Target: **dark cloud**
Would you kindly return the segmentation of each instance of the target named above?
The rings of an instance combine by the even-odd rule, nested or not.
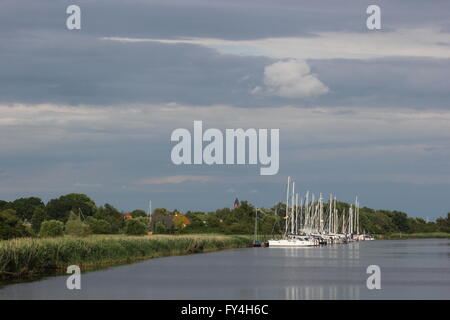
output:
[[[64,105],[88,104],[91,109],[107,106],[127,108],[128,104],[170,102],[192,105],[228,104],[241,107],[278,107],[286,104],[307,107],[319,105],[332,106],[387,107],[448,108],[450,93],[448,89],[450,61],[446,59],[392,58],[365,60],[308,60],[312,73],[329,88],[330,92],[314,99],[290,99],[249,93],[254,87],[263,86],[264,68],[276,61],[266,57],[223,55],[211,49],[197,45],[150,43],[124,43],[100,40],[101,37],[165,38],[210,37],[235,40],[271,37],[314,36],[316,32],[333,31],[365,32],[365,9],[372,1],[300,1],[238,0],[218,1],[152,1],[92,0],[56,1],[52,0],[32,1],[2,0],[0,15],[0,103],[52,103]],[[11,199],[30,194],[50,198],[66,192],[89,192],[99,203],[110,202],[124,209],[145,208],[150,197],[156,206],[183,209],[210,209],[231,205],[236,195],[266,207],[283,198],[284,186],[279,183],[195,183],[166,186],[132,185],[132,181],[142,178],[184,174],[247,177],[258,175],[257,167],[196,168],[176,167],[169,161],[171,123],[164,123],[167,129],[152,141],[148,132],[130,133],[135,123],[119,117],[116,121],[104,128],[100,122],[83,125],[81,120],[70,127],[70,119],[52,118],[62,126],[52,130],[44,121],[35,129],[30,119],[6,120],[0,129],[12,142],[3,149],[0,161],[1,197]],[[406,210],[418,215],[443,215],[448,202],[442,201],[448,193],[448,184],[410,182],[449,173],[446,153],[446,132],[435,134],[423,142],[418,136],[428,123],[416,125],[415,135],[410,138],[408,130],[403,128],[401,141],[364,128],[346,135],[362,139],[358,143],[346,141],[339,131],[358,124],[342,125],[321,142],[316,140],[319,134],[325,135],[333,123],[319,120],[307,133],[292,127],[290,135],[299,135],[294,139],[282,140],[280,175],[292,175],[300,178],[302,191],[309,187],[316,192],[339,192],[340,199],[352,201],[357,189],[365,206]],[[432,27],[450,31],[448,16],[450,1],[381,1],[383,29]],[[82,31],[65,30],[66,6],[75,3],[82,7]],[[284,128],[286,117],[278,117],[274,108],[270,110],[274,127]],[[265,109],[256,109],[247,120],[253,120],[264,114]],[[338,110],[335,115],[352,117],[357,111]],[[421,146],[402,151],[409,139]],[[47,141],[45,137],[59,134],[64,138]],[[365,152],[379,148],[382,152],[365,156]],[[395,183],[388,175],[404,174]],[[354,146],[367,148],[357,149],[358,158],[351,153]],[[236,194],[224,194],[231,188],[236,190]],[[295,158],[291,151],[298,151],[301,158]],[[330,151],[324,155],[319,152],[321,148]],[[394,159],[391,150],[399,150]],[[306,138],[309,144],[297,143]],[[88,190],[82,186],[98,186]],[[378,175],[386,180],[378,182]],[[259,195],[250,192],[259,189]]]
[[[224,0],[217,1],[205,0],[200,1],[172,0],[130,0],[125,2],[120,0],[77,0],[72,2],[47,0],[32,1],[3,0],[0,15],[2,32],[21,29],[40,29],[59,30],[65,28],[65,8],[71,4],[77,4],[82,8],[83,24],[83,32],[93,35],[108,35],[113,36],[174,38],[179,37],[215,37],[225,39],[253,39],[267,37],[294,36],[310,34],[319,31],[365,31],[366,8],[374,1],[345,0],[337,2],[333,0],[312,1],[308,0],[287,0],[278,1],[264,0],[234,1]],[[415,28],[425,25],[432,25],[444,28],[449,26],[448,15],[450,3],[444,0],[436,0],[431,4],[418,0],[404,0],[398,1],[380,0],[375,3],[382,8],[383,28],[387,30],[400,27]]]
[[[118,104],[138,102],[177,102],[189,104],[202,104],[231,103],[249,95],[253,83],[260,81],[264,65],[271,61],[266,58],[255,58],[221,55],[210,49],[192,45],[149,43],[118,43],[71,33],[59,33],[46,36],[32,34],[26,39],[14,40],[13,46],[8,46],[0,52],[0,101],[5,102],[86,104]]]
[[[448,108],[444,102],[450,100],[450,93],[448,89],[450,60],[446,59],[411,58],[393,58],[362,60],[309,60],[312,71],[331,91],[319,97],[296,99],[250,93],[254,87],[263,86],[264,68],[273,63],[273,59],[262,57],[251,57],[220,54],[214,50],[197,45],[155,43],[157,42],[126,43],[104,40],[76,33],[66,32],[43,34],[30,32],[26,36],[16,39],[4,40],[6,46],[0,53],[0,102],[83,104],[102,105],[122,105],[128,103],[162,103],[171,102],[194,105],[227,104],[244,107],[267,107],[277,105],[293,104],[301,106],[328,105],[345,105],[373,107],[384,106],[408,106],[426,108]]]
[[[347,60],[341,59],[308,61],[312,66],[313,72],[317,72],[320,78],[331,90],[327,95],[320,98],[315,102],[319,104],[331,106],[336,105],[343,105],[367,107],[377,107],[384,106],[389,107],[438,108],[449,108],[446,102],[450,101],[450,92],[449,88],[450,78],[450,59],[408,58],[386,58],[382,59],[360,60]]]
[[[269,58],[222,55],[213,50],[193,45],[150,43],[121,43],[98,39],[107,36],[168,38],[191,37],[214,37],[226,39],[254,39],[263,37],[310,36],[319,31],[362,31],[365,27],[364,18],[367,2],[343,1],[337,5],[335,1],[282,1],[275,4],[270,1],[250,1],[243,3],[235,1],[109,1],[76,1],[82,8],[82,31],[67,31],[65,27],[67,2],[43,1],[21,1],[5,0],[0,15],[0,102],[51,103],[107,105],[141,102],[145,103],[172,102],[197,105],[228,104],[245,107],[262,107],[287,104],[312,105],[322,104],[382,106],[389,105],[425,105],[436,107],[448,100],[450,94],[445,85],[448,81],[448,60],[407,59],[358,61],[354,60],[326,60],[310,62],[313,70],[324,84],[330,88],[329,93],[313,99],[289,99],[267,95],[251,95],[251,89],[262,85],[264,68],[275,61]],[[450,5],[446,2],[431,6],[419,1],[380,1],[386,27],[419,27],[423,25],[438,27],[447,20],[444,8]]]

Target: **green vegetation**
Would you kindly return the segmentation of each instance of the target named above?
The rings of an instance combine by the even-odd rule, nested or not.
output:
[[[214,251],[229,248],[246,247],[251,241],[251,236],[203,235],[181,235],[173,236],[169,235],[135,236],[110,235],[106,236],[97,235],[86,237],[72,237],[68,236],[56,238],[25,238],[0,241],[0,279],[19,279],[47,274],[53,274],[64,272],[68,265],[76,264],[85,270],[157,257]]]
[[[7,239],[27,236],[28,234],[25,227],[19,218],[15,214],[14,210],[8,209],[0,213],[0,239]]]
[[[76,212],[77,214],[81,214],[86,217],[89,216],[93,216],[96,212],[96,206],[94,202],[87,195],[81,194],[76,194],[72,193],[67,195],[62,196],[56,199],[53,199],[49,201],[46,207],[47,213],[51,219],[56,219],[61,221],[66,222],[71,211],[72,212]]]
[[[124,231],[125,229],[125,234],[130,235],[145,235],[147,232],[147,225],[141,221],[137,219],[129,219],[125,221],[125,226]]]
[[[45,207],[36,207],[34,211],[31,220],[32,228],[35,233],[38,233],[41,227],[42,222],[43,222],[50,219],[45,209]]]
[[[48,221],[44,221],[41,225],[39,236],[44,237],[55,237],[62,236],[64,232],[64,224],[60,221],[54,220],[50,220]]]
[[[191,211],[181,214],[178,210],[170,211],[164,208],[155,208],[150,221],[143,210],[135,210],[128,212],[121,212],[109,204],[97,207],[93,200],[83,194],[69,194],[50,200],[46,205],[37,197],[23,198],[10,202],[0,200],[0,279],[21,279],[32,276],[62,272],[70,264],[80,265],[84,270],[98,267],[135,261],[155,257],[203,252],[235,247],[243,247],[252,242],[255,222],[255,207],[243,200],[238,207],[233,209],[226,208],[208,212]],[[406,213],[397,211],[375,210],[365,207],[360,210],[361,231],[377,235],[377,239],[450,238],[450,213],[434,222],[428,222],[423,219],[408,217]],[[271,208],[258,208],[258,233],[262,241],[272,235],[281,233],[284,225],[285,204],[279,203]],[[349,204],[338,201],[337,206],[339,212],[348,211]],[[152,230],[153,236],[141,236]]]
[[[105,220],[101,219],[97,219],[93,217],[88,217],[86,220],[91,232],[95,234],[107,234],[112,233],[112,229],[110,223]]]
[[[71,212],[65,225],[65,233],[68,235],[74,236],[78,236],[80,237],[90,235],[91,231],[88,224],[82,221],[80,217],[75,214],[75,213]]]
[[[80,236],[86,236],[90,234],[115,234],[142,235],[150,231],[156,234],[190,234],[209,233],[232,234],[250,234],[254,232],[255,207],[243,200],[238,207],[233,209],[225,208],[209,212],[191,211],[182,214],[177,210],[170,211],[164,208],[158,208],[153,211],[151,223],[147,218],[144,210],[138,209],[127,212],[121,212],[108,203],[98,207],[87,195],[71,193],[51,200],[46,204],[40,199],[36,197],[22,198],[9,202],[0,200],[0,239],[8,239],[22,237],[35,237],[47,235],[57,236],[61,234],[60,225],[46,224],[41,234],[42,225],[50,220],[63,222],[63,233],[67,235]],[[408,217],[406,213],[397,211],[377,210],[364,207],[360,210],[361,231],[372,234],[383,235],[400,233],[405,234],[415,234],[450,233],[450,213],[445,217],[439,218],[435,221],[428,222],[421,218]],[[263,235],[279,234],[283,230],[285,210],[285,204],[279,203],[271,208],[260,208],[258,215],[258,234]],[[349,203],[337,202],[337,208],[339,212],[348,211]],[[53,230],[47,231],[51,225]]]
[[[427,233],[401,233],[381,234],[376,236],[377,239],[383,240],[387,240],[416,239],[421,239],[442,238],[450,238],[450,233],[442,232],[429,232]]]

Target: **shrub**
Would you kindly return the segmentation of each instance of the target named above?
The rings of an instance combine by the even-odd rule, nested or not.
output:
[[[137,219],[129,219],[125,221],[125,229],[124,227],[125,234],[130,235],[145,235],[147,232],[147,226],[142,222]]]
[[[71,212],[65,225],[65,232],[67,235],[76,236],[81,236],[81,237],[89,235],[91,233],[88,224],[85,223],[81,221],[80,217],[75,214],[75,213]]]
[[[97,219],[93,217],[88,217],[86,220],[91,232],[95,234],[106,234],[111,233],[112,229],[110,223],[105,220],[101,219]]]
[[[64,224],[61,222],[57,220],[48,220],[50,221],[45,221],[41,223],[41,226],[39,234],[42,237],[53,237],[62,236],[64,232]]]
[[[158,221],[157,223],[156,221],[155,228],[155,233],[158,234],[163,234],[168,232],[168,230],[164,223],[160,221]]]

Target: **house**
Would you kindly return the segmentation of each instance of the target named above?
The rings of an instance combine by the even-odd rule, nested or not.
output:
[[[171,215],[166,215],[162,216],[151,216],[150,221],[150,229],[154,231],[157,223],[160,222],[168,229],[174,229],[175,227],[175,225],[173,221],[173,216]]]

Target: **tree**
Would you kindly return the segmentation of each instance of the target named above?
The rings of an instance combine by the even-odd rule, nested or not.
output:
[[[444,232],[450,232],[450,211],[447,215],[447,218],[438,218],[436,221],[437,226],[439,230],[439,231]]]
[[[125,229],[124,227],[125,234],[130,235],[143,235],[147,234],[147,226],[143,223],[137,219],[127,219],[125,222]]]
[[[93,216],[97,219],[104,220],[108,222],[110,224],[112,233],[116,233],[120,230],[123,225],[123,218],[124,218],[123,214],[111,205],[106,203],[103,207],[99,207],[97,210],[96,214]]]
[[[0,211],[2,211],[6,209],[8,209],[9,202],[2,200],[0,200]]]
[[[138,209],[133,211],[129,214],[134,218],[139,217],[146,217],[147,215],[147,214],[144,210]]]
[[[36,207],[33,213],[31,220],[32,227],[34,231],[34,232],[38,233],[40,229],[42,221],[43,222],[49,219],[49,218],[45,209],[45,207],[44,207],[38,206],[40,207]]]
[[[42,237],[53,237],[62,236],[64,232],[64,225],[61,221],[55,220],[48,220],[50,221],[46,221],[42,222],[41,227],[39,234]]]
[[[180,230],[181,230],[186,227],[189,223],[189,221],[185,216],[181,214],[176,214],[178,215],[174,215],[172,219],[173,223],[174,223],[175,229]]]
[[[101,219],[97,219],[93,217],[89,217],[85,220],[88,225],[92,233],[97,234],[106,234],[111,233],[111,227],[110,223],[105,220]]]
[[[266,213],[260,214],[262,213],[258,212],[258,224],[259,228],[258,233],[267,235],[272,234],[272,232],[275,234],[281,233],[281,231],[280,227],[283,219],[273,213]]]
[[[154,209],[152,216],[166,216],[170,214],[170,213],[167,209],[163,208],[158,208]]]
[[[47,205],[47,213],[49,214],[50,218],[66,222],[68,218],[70,212],[72,211],[78,214],[81,213],[85,217],[92,216],[96,213],[97,209],[94,201],[90,199],[87,195],[83,194],[79,194],[71,193],[73,194],[68,194],[55,199],[50,200]]]
[[[221,227],[221,221],[217,216],[216,214],[212,213],[211,213],[206,216],[206,224],[208,227],[209,228],[217,229]]]
[[[392,217],[392,221],[394,224],[396,229],[401,232],[407,232],[409,231],[408,224],[408,218],[406,214],[406,213],[401,212],[397,211],[392,211],[391,216]]]
[[[155,228],[155,233],[158,234],[164,234],[168,232],[168,230],[164,223],[160,221],[158,221],[157,223],[156,221]]]
[[[0,212],[0,239],[4,240],[14,238],[27,236],[29,235],[22,221],[16,216],[15,211],[11,209],[8,209]]]
[[[73,212],[71,212],[65,225],[65,233],[68,235],[83,237],[89,235],[91,232],[88,224],[81,221],[80,217]]]
[[[44,204],[40,198],[36,197],[31,197],[27,198],[22,198],[12,201],[9,206],[14,210],[15,210],[18,217],[23,220],[30,221],[34,212],[34,210],[38,207],[44,207]]]

